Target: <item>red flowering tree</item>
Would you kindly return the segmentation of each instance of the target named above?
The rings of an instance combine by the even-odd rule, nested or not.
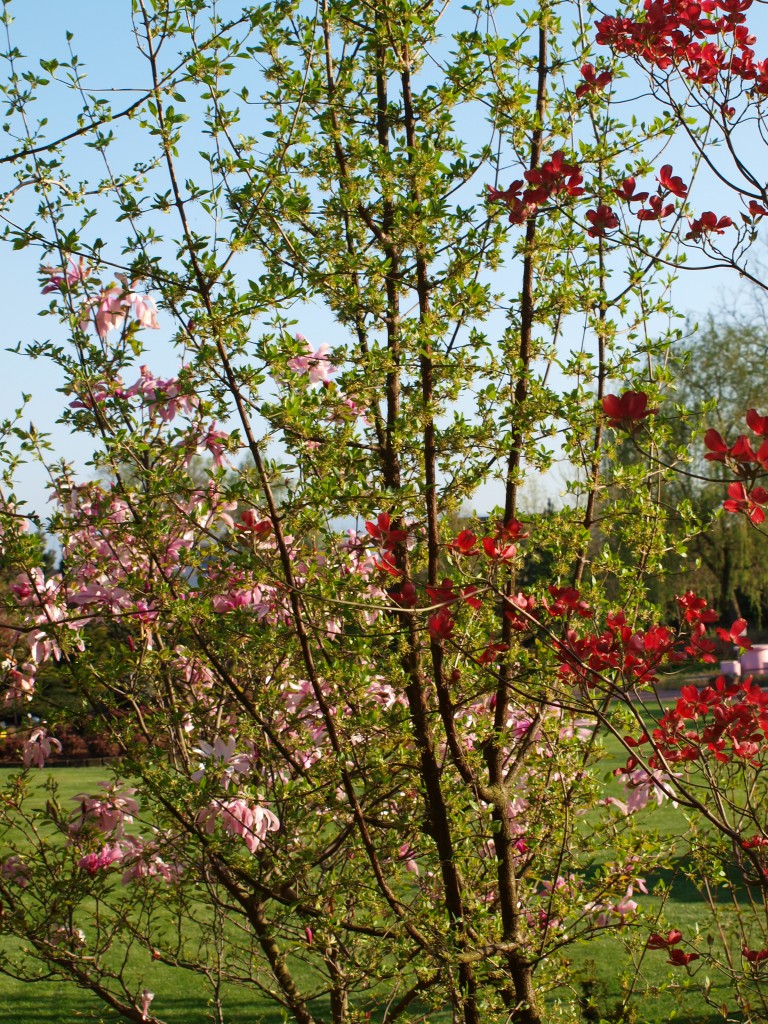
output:
[[[40,249],[41,283],[58,339],[28,343],[27,355],[56,362],[68,400],[61,419],[94,449],[89,471],[51,462],[54,513],[43,524],[14,492],[16,453],[48,455],[37,434],[11,419],[3,425],[4,482],[0,508],[5,561],[17,569],[4,625],[5,702],[25,702],[49,660],[64,666],[81,704],[95,709],[123,755],[117,775],[67,808],[54,795],[41,812],[28,773],[14,780],[4,805],[0,929],[23,940],[22,953],[3,959],[3,971],[32,978],[40,961],[131,1020],[161,1022],[165,1011],[152,964],[198,975],[223,1021],[232,986],[263,993],[296,1022],[424,1019],[446,1011],[468,1024],[494,1019],[531,1024],[580,1014],[565,950],[574,943],[620,932],[687,972],[704,954],[640,915],[645,876],[662,860],[633,818],[652,799],[676,798],[717,839],[743,851],[761,893],[763,695],[750,684],[691,690],[649,731],[631,696],[652,693],[662,671],[715,656],[714,612],[692,592],[679,596],[677,622],[662,622],[647,598],[648,580],[662,570],[666,546],[659,453],[669,438],[655,420],[669,339],[653,320],[669,311],[657,270],[675,238],[700,247],[727,228],[722,215],[684,221],[690,183],[666,163],[654,174],[643,149],[671,134],[672,118],[629,132],[609,102],[626,58],[592,54],[589,25],[574,36],[547,3],[490,32],[485,3],[460,9],[449,24],[437,4],[280,3],[240,11],[225,24],[210,3],[135,0],[133,28],[147,70],[146,90],[122,113],[88,90],[76,57],[41,62],[47,81],[11,46],[5,93],[17,146],[7,158],[10,242]],[[733,502],[758,520],[762,453],[709,436],[711,451],[735,469]],[[520,489],[557,459],[572,467],[571,502],[549,516],[526,516]],[[83,104],[77,129],[56,135],[32,115],[50,80],[68,84]],[[601,737],[610,734],[627,748],[623,800],[600,781]],[[41,572],[28,525],[44,525],[62,549],[59,572]],[[602,473],[627,433],[644,458],[615,472],[608,502]],[[56,721],[28,736],[25,760],[39,766],[55,751]],[[749,937],[736,977],[759,990],[764,945]],[[497,489],[491,516],[451,528],[482,485]],[[122,171],[116,140],[138,128],[147,155]],[[153,370],[152,331],[178,356],[174,371]],[[69,175],[76,149],[102,162],[88,181]],[[521,577],[544,554],[552,574],[523,589]],[[104,241],[95,226],[118,221],[126,235]],[[625,38],[604,18],[598,43]],[[482,138],[467,143],[467,120],[484,125]],[[746,645],[741,622],[722,641]]]

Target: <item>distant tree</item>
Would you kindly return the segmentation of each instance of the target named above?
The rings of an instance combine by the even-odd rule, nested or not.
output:
[[[670,403],[669,414],[676,443],[687,446],[692,457],[686,473],[676,474],[665,482],[664,501],[687,532],[692,518],[699,520],[703,528],[688,541],[686,557],[675,556],[677,571],[666,584],[667,588],[694,589],[707,597],[726,620],[745,615],[757,625],[768,621],[768,538],[745,518],[721,514],[726,472],[722,463],[706,461],[700,432],[702,424],[717,429],[723,437],[733,439],[742,431],[745,414],[750,407],[765,411],[768,388],[768,327],[758,321],[723,320],[709,315],[701,325],[691,329],[673,351],[676,392],[673,405],[687,412],[682,417]],[[674,601],[674,593],[670,592],[667,599]]]

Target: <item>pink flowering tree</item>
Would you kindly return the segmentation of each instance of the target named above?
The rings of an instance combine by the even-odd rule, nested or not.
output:
[[[198,976],[221,1022],[232,987],[246,987],[299,1023],[421,1020],[445,1011],[467,1023],[579,1018],[568,952],[572,944],[619,934],[644,957],[667,951],[670,970],[695,975],[698,960],[736,980],[737,1006],[749,1014],[768,943],[749,923],[736,948],[723,930],[721,954],[698,946],[647,902],[647,876],[669,858],[637,823],[651,804],[674,799],[710,839],[694,848],[722,870],[734,849],[757,907],[764,905],[763,695],[752,683],[691,689],[650,728],[633,698],[652,695],[662,674],[747,642],[744,623],[725,623],[692,592],[679,595],[676,621],[663,621],[647,595],[668,548],[661,483],[672,437],[656,413],[668,387],[669,301],[661,266],[677,242],[704,253],[731,225],[726,214],[687,217],[693,170],[647,159],[675,130],[672,114],[630,132],[622,108],[626,48],[613,22],[566,31],[547,3],[523,14],[478,3],[443,16],[438,5],[277,2],[221,21],[212,3],[136,1],[132,8],[147,89],[122,113],[88,90],[76,58],[43,60],[44,79],[11,47],[5,96],[17,145],[7,158],[10,242],[39,249],[41,286],[56,339],[26,344],[27,356],[56,362],[67,399],[60,418],[90,450],[89,466],[49,458],[44,441],[18,419],[3,423],[2,545],[12,579],[3,622],[4,702],[45,700],[45,671],[54,663],[122,752],[114,776],[74,801],[36,802],[31,769],[56,754],[58,714],[32,732],[3,807],[0,931],[22,939],[25,952],[2,961],[6,972],[31,979],[42,962],[132,1021],[162,1022],[167,1005],[151,974],[154,963]],[[707,435],[708,450],[739,468],[729,500],[756,523],[764,495],[757,478],[763,453]],[[30,105],[53,83],[69,83],[83,104],[78,130],[54,136]],[[17,460],[33,456],[49,466],[54,511],[45,521],[15,493]],[[569,501],[547,516],[526,507],[524,486],[557,463],[567,467]],[[61,553],[58,571],[43,573],[30,525],[46,529]],[[603,737],[624,745],[619,789],[605,787]],[[113,141],[121,134],[146,146],[145,162],[122,169]],[[80,145],[99,170],[96,190],[73,171]],[[640,453],[630,466],[614,457],[627,435]],[[763,214],[749,209],[740,242]],[[472,514],[479,488],[492,512]]]

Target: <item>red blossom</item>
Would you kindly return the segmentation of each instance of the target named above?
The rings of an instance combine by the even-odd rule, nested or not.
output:
[[[729,456],[730,451],[728,446],[718,431],[713,428],[709,428],[705,434],[704,439],[704,444],[710,451],[704,456],[707,461],[724,461]]]
[[[365,526],[368,533],[374,540],[378,541],[384,551],[391,551],[399,544],[406,540],[408,536],[408,531],[397,529],[391,529],[391,518],[388,513],[382,512],[377,517],[376,523],[366,521]]]
[[[623,429],[633,432],[639,422],[658,411],[656,408],[648,409],[648,395],[643,392],[626,391],[619,396],[611,394],[605,396],[602,400],[602,407],[605,414],[609,417],[608,425],[617,429]]]
[[[667,962],[673,966],[686,966],[701,957],[698,953],[686,953],[679,949],[671,949]]]
[[[517,548],[514,544],[506,543],[502,540],[498,541],[486,536],[482,541],[482,545],[485,552],[489,558],[503,562],[511,561],[517,555]]]
[[[612,82],[612,74],[608,69],[598,73],[595,66],[588,62],[581,66],[581,73],[584,81],[578,85],[575,91],[576,97],[580,98],[585,95],[599,92]]]
[[[685,236],[686,239],[690,239],[699,240],[703,235],[713,234],[722,235],[728,227],[733,226],[733,221],[727,216],[718,217],[714,212],[709,211],[704,213],[698,218],[690,223],[690,229]]]
[[[490,664],[496,661],[500,655],[509,649],[509,645],[505,643],[489,643],[485,650],[478,656],[477,663],[483,665]]]
[[[706,599],[697,597],[693,591],[688,591],[682,596],[677,596],[676,600],[679,607],[683,613],[683,618],[686,623],[711,623],[717,620],[718,616],[714,609],[708,608]]]
[[[455,623],[448,608],[444,607],[428,618],[428,629],[431,637],[438,640],[447,639],[452,635]]]
[[[668,164],[662,167],[657,178],[662,188],[681,198],[685,198],[688,192],[688,188],[683,182],[681,177],[673,175],[672,166]]]
[[[452,603],[458,599],[458,595],[453,589],[454,585],[452,580],[448,579],[443,579],[442,584],[433,587],[427,585],[426,590],[433,604],[440,605],[444,605]]]
[[[768,436],[768,416],[760,416],[754,408],[750,408],[746,414],[746,422],[748,426],[753,432],[759,436]]]
[[[744,649],[749,649],[753,645],[746,635],[747,627],[747,621],[739,617],[732,625],[729,630],[721,628],[717,628],[716,632],[719,639],[727,643],[731,643]]]
[[[662,197],[659,195],[652,195],[649,200],[650,209],[644,207],[638,211],[636,215],[639,220],[644,221],[657,221],[665,218],[674,212],[674,203],[662,205]]]
[[[399,587],[389,591],[389,596],[392,601],[399,606],[405,608],[412,608],[416,606],[417,602],[417,594],[415,586],[411,581],[404,581]]]
[[[272,522],[268,519],[259,519],[254,510],[246,510],[241,513],[241,523],[235,524],[235,529],[241,532],[251,534],[259,538],[267,537],[272,531]]]
[[[764,948],[759,950],[753,950],[745,946],[743,946],[741,950],[742,954],[747,961],[751,963],[758,964],[768,960],[768,948]]]
[[[636,182],[634,177],[630,176],[625,179],[620,187],[614,189],[617,196],[627,202],[645,202],[649,196],[649,192],[635,192],[636,186]]]
[[[477,540],[477,536],[468,529],[463,529],[457,536],[454,541],[451,542],[449,546],[451,550],[458,554],[465,555],[474,555],[478,554],[478,550],[476,546]]]
[[[761,487],[756,487],[748,492],[741,481],[733,481],[728,488],[729,498],[723,502],[723,506],[726,511],[736,514],[745,514],[755,526],[765,522],[765,514],[760,506],[768,503],[768,491]]]
[[[619,219],[609,205],[600,204],[596,210],[591,210],[587,211],[586,216],[591,225],[587,232],[590,237],[603,237],[606,231],[614,229],[619,226]]]
[[[682,939],[682,932],[677,929],[672,929],[665,937],[657,933],[652,934],[649,938],[646,945],[648,950],[667,949],[678,944]]]

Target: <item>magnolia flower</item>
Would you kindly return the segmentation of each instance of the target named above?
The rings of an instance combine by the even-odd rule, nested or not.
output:
[[[226,742],[217,736],[212,745],[200,740],[199,746],[195,748],[195,752],[201,755],[207,763],[202,763],[199,769],[194,772],[191,777],[193,781],[200,782],[205,775],[207,770],[211,768],[215,771],[222,769],[219,779],[219,784],[225,787],[232,778],[234,773],[244,775],[249,773],[251,769],[251,755],[244,753],[235,753],[236,741],[236,736],[230,736]]]
[[[23,751],[24,766],[29,767],[34,764],[39,768],[43,768],[46,760],[51,756],[52,746],[61,754],[62,748],[60,741],[48,735],[45,728],[39,727],[31,732],[24,744]]]
[[[151,1003],[155,997],[154,993],[147,989],[144,989],[141,994],[141,1006],[142,1020],[146,1021],[148,1019],[149,1009]]]
[[[305,342],[307,355],[295,357],[289,360],[287,366],[298,374],[308,374],[310,384],[329,381],[332,374],[336,372],[336,368],[330,363],[329,346],[325,343],[315,351],[309,342],[301,335],[297,335],[296,339]]]
[[[17,855],[13,855],[0,862],[0,875],[7,880],[17,885],[21,888],[26,888],[29,884],[30,869]]]
[[[205,833],[212,834],[219,819],[222,826],[229,834],[242,836],[250,852],[254,854],[269,832],[280,829],[280,821],[271,811],[244,798],[237,798],[226,801],[215,801],[199,811],[196,818],[197,823]]]
[[[133,798],[136,789],[129,788],[121,791],[106,782],[99,785],[106,791],[104,797],[79,794],[72,798],[79,803],[79,807],[70,824],[70,831],[78,832],[88,823],[106,834],[122,831],[122,825],[133,822],[133,816],[139,811],[139,805]]]
[[[42,294],[47,294],[65,288],[71,288],[75,283],[88,277],[90,272],[86,267],[82,256],[76,264],[69,256],[66,270],[62,273],[61,267],[41,266],[41,273],[48,277],[48,281],[42,289]]]
[[[106,844],[100,851],[87,854],[78,861],[78,866],[93,876],[110,866],[113,863],[122,861],[124,854],[122,847],[117,843],[112,844]]]

